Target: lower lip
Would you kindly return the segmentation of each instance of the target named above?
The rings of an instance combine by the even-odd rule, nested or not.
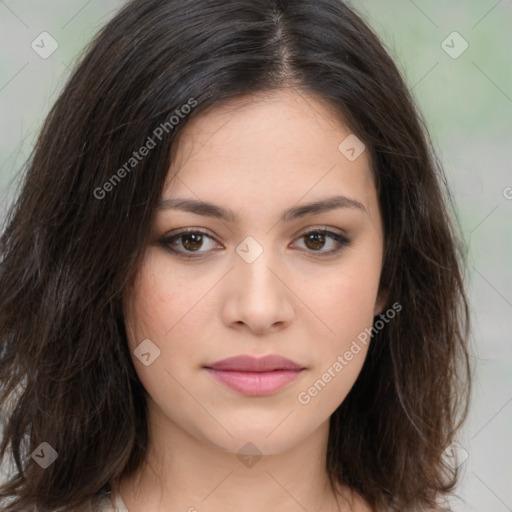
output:
[[[276,392],[287,384],[296,379],[302,372],[302,370],[278,370],[267,372],[253,372],[218,370],[207,368],[206,369],[213,377],[234,390],[246,395],[257,396],[267,395]]]

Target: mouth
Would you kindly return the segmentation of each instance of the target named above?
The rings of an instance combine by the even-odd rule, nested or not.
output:
[[[276,392],[297,378],[304,370],[292,370],[254,371],[219,370],[211,368],[205,368],[215,379],[234,390],[245,395],[256,396],[268,395]]]
[[[222,360],[203,367],[214,379],[228,387],[242,394],[252,396],[259,396],[268,395],[276,392],[297,378],[306,368],[291,360],[278,355],[269,355],[258,359],[249,355],[241,355]]]

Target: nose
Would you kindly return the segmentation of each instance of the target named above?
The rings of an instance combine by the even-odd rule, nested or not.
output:
[[[264,334],[283,329],[291,323],[295,314],[293,303],[294,299],[292,278],[272,255],[270,250],[265,250],[253,261],[235,255],[233,268],[224,283],[225,287],[224,302],[222,312],[225,324],[238,329],[247,329],[256,334]]]

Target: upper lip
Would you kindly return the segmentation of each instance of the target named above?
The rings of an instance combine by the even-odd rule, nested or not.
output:
[[[305,369],[301,365],[291,360],[279,355],[269,355],[258,358],[248,355],[240,355],[221,360],[205,366],[207,368],[218,370],[246,371],[249,372],[261,372],[279,370],[300,370]]]

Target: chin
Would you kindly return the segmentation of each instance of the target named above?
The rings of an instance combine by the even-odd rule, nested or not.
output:
[[[277,455],[285,452],[302,441],[302,437],[297,435],[297,431],[293,432],[294,436],[285,428],[278,432],[279,428],[272,432],[276,427],[275,423],[272,428],[265,428],[259,431],[253,428],[244,428],[244,425],[240,425],[236,431],[230,430],[231,437],[223,431],[223,435],[219,436],[208,436],[207,440],[217,448],[227,453],[236,455],[240,458],[244,455]]]

